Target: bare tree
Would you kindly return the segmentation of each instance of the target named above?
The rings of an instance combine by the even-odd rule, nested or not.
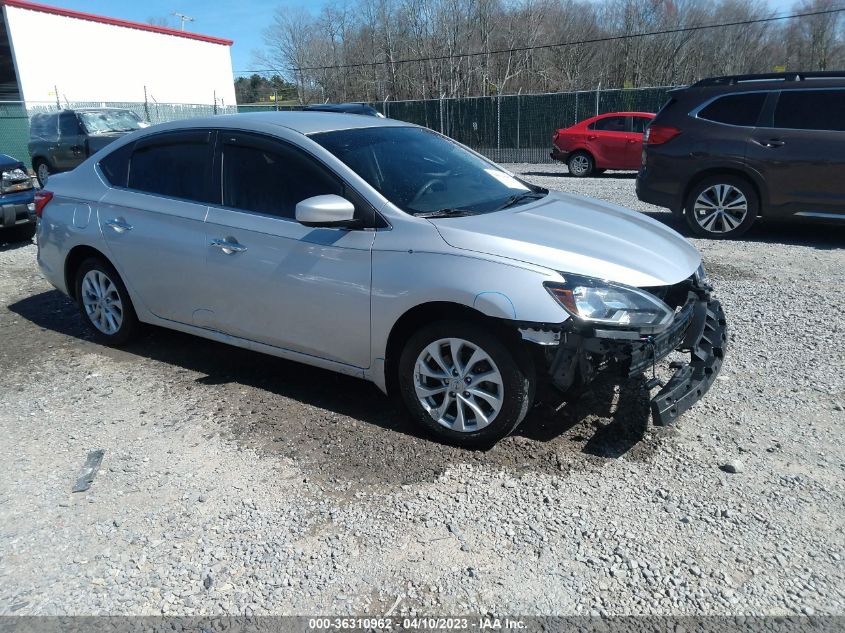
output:
[[[776,14],[767,0],[334,0],[315,13],[279,8],[264,33],[265,48],[258,61],[296,85],[301,103],[320,99],[377,101],[462,96],[483,96],[535,92],[682,84],[711,75],[766,71],[778,66],[807,70],[835,68],[845,63],[845,18],[833,13],[780,22],[758,22]],[[836,9],[837,0],[802,0],[792,8],[799,13]],[[722,23],[737,23],[731,27],[709,28]]]

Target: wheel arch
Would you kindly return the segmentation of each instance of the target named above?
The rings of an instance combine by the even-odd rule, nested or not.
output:
[[[388,394],[392,395],[397,393],[397,375],[399,360],[404,344],[413,333],[425,325],[439,320],[459,320],[480,324],[498,333],[507,344],[519,344],[521,340],[516,328],[508,326],[507,322],[502,319],[490,316],[473,307],[457,303],[444,301],[436,301],[423,303],[410,308],[397,319],[388,336],[384,359],[385,385]]]
[[[763,216],[768,200],[764,196],[766,192],[759,179],[747,171],[735,166],[722,166],[720,167],[712,167],[696,173],[688,182],[683,191],[681,198],[679,216],[685,215],[686,211],[687,201],[691,191],[704,180],[711,177],[725,175],[739,178],[747,182],[753,187],[759,201],[758,217]]]
[[[66,287],[68,294],[72,299],[76,300],[76,274],[82,262],[89,258],[94,257],[101,259],[113,267],[115,266],[106,255],[101,251],[88,245],[77,245],[71,249],[65,259],[64,270],[64,278]]]

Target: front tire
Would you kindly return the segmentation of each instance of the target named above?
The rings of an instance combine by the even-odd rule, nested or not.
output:
[[[409,339],[402,352],[398,367],[398,383],[404,401],[413,418],[432,433],[447,442],[469,448],[486,448],[511,433],[522,422],[533,402],[536,382],[533,365],[527,353],[515,346],[509,346],[483,326],[463,321],[439,321],[422,328]]]
[[[76,274],[76,297],[82,319],[99,342],[112,346],[121,346],[136,338],[140,333],[141,327],[127,290],[116,270],[108,263],[98,258],[90,258],[83,261]]]
[[[736,238],[747,232],[755,222],[760,208],[759,198],[753,186],[745,179],[730,175],[717,175],[703,180],[691,190],[685,205],[685,217],[687,225],[696,236],[714,239],[725,239]]]
[[[567,163],[569,172],[573,177],[589,177],[594,173],[595,167],[595,162],[592,156],[588,153],[584,151],[577,151],[570,156]]]

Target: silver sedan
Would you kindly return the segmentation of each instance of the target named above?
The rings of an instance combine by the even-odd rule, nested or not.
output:
[[[705,280],[699,254],[683,237],[647,216],[579,196],[549,192],[526,182],[461,145],[430,130],[387,119],[316,111],[225,116],[153,126],[117,140],[70,173],[55,175],[37,198],[39,264],[48,281],[78,302],[81,316],[102,343],[119,346],[135,338],[149,323],[370,380],[385,392],[400,392],[412,416],[444,440],[471,446],[489,445],[512,431],[530,410],[538,382],[547,381],[564,391],[581,388],[612,361],[634,378],[674,349],[695,350],[684,373],[665,386],[652,403],[656,423],[670,422],[703,395],[719,370],[724,347],[724,317]]]

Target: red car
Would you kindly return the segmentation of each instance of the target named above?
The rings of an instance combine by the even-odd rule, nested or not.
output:
[[[578,178],[602,173],[605,169],[628,170],[638,170],[640,165],[644,130],[655,117],[654,113],[634,112],[618,112],[599,115],[580,122],[568,128],[557,130],[553,137],[553,150],[550,155],[553,159],[568,163],[569,173]]]

